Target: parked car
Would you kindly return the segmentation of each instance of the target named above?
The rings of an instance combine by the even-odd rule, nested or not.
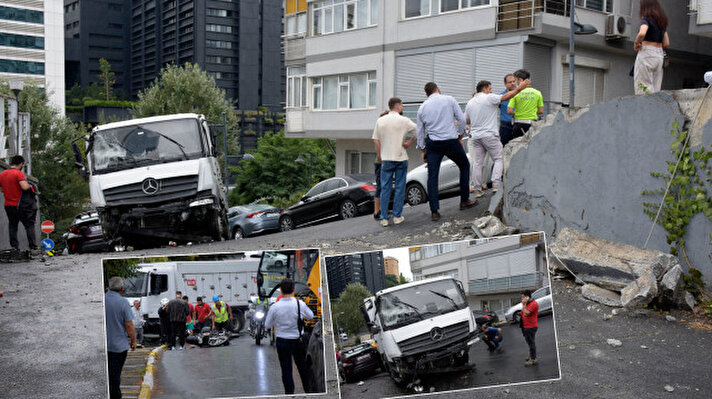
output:
[[[251,204],[249,205],[242,205],[229,208],[227,216],[231,235],[234,239],[240,239],[255,234],[263,232],[279,230],[279,221],[281,209],[265,204]]]
[[[354,174],[330,178],[318,183],[307,192],[298,203],[291,206],[283,212],[279,222],[281,231],[291,230],[298,226],[311,224],[337,217],[344,219],[351,218],[364,213],[369,213],[373,211],[373,202],[375,191],[375,176],[367,174]]]
[[[275,269],[280,269],[287,264],[288,259],[287,255],[275,252],[269,252],[265,251],[263,255],[262,260],[262,264],[268,269],[277,268]]]
[[[364,377],[375,373],[376,369],[383,369],[379,353],[373,345],[368,343],[364,343],[356,346],[345,349],[340,352],[339,372],[342,379],[348,382],[352,381],[357,377]]]
[[[473,310],[472,312],[475,318],[476,323],[480,329],[482,325],[491,325],[498,322],[499,318],[496,312],[481,310]]]
[[[71,225],[69,226],[68,231],[63,234],[66,244],[67,251],[71,254],[76,253],[96,252],[109,251],[111,246],[107,239],[105,238],[99,216],[96,211],[87,211],[76,215]]]
[[[427,162],[409,171],[406,177],[406,201],[409,205],[414,206],[428,201],[427,183],[428,175]],[[444,157],[440,167],[438,185],[440,194],[459,190],[459,168],[453,161],[446,157]]]
[[[532,292],[532,299],[538,303],[539,307],[539,315],[542,315],[552,313],[552,305],[553,303],[549,285]],[[508,309],[505,315],[506,320],[518,324],[521,318],[522,303],[518,303]]]
[[[326,389],[325,385],[326,381],[325,376],[325,368],[323,347],[324,348],[322,324],[321,320],[314,325],[307,347],[305,360],[307,368],[309,369],[309,376],[311,387],[313,392],[325,393]]]

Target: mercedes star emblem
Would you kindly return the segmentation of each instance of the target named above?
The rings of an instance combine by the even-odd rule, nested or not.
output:
[[[143,181],[142,186],[142,190],[145,194],[150,195],[156,194],[158,192],[159,188],[159,184],[157,180],[153,178],[148,178]]]
[[[444,336],[444,332],[442,328],[436,327],[431,330],[430,334],[430,338],[434,341],[440,341]]]

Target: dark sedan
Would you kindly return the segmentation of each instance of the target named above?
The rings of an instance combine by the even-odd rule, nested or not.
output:
[[[110,247],[109,243],[104,236],[102,227],[97,211],[89,211],[78,214],[73,221],[68,230],[63,236],[66,241],[67,250],[70,254],[74,253],[97,252],[108,251]]]
[[[231,235],[234,239],[240,239],[255,234],[263,232],[279,230],[279,221],[281,209],[269,205],[261,204],[251,204],[232,207],[228,209],[228,218]]]
[[[339,371],[341,378],[347,382],[354,381],[356,377],[364,377],[373,374],[378,369],[382,369],[382,366],[379,354],[375,347],[371,344],[365,343],[344,350],[340,353],[339,366]]]
[[[291,230],[297,226],[311,224],[337,217],[344,219],[355,217],[360,214],[373,212],[373,200],[375,192],[375,179],[373,175],[365,174],[355,174],[336,177],[325,180],[315,185],[302,197],[301,201],[291,206],[284,211],[280,219],[280,231],[286,231]]]

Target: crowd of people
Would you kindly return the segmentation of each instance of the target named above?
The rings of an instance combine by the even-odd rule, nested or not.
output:
[[[208,306],[203,297],[197,296],[195,306],[189,300],[189,296],[183,296],[181,291],[176,291],[175,298],[171,300],[163,298],[158,312],[160,324],[160,343],[166,345],[171,350],[181,350],[185,349],[186,336],[200,331],[205,327],[209,327],[213,330],[221,330],[232,331],[233,314],[231,309],[217,294],[212,297],[213,304]]]

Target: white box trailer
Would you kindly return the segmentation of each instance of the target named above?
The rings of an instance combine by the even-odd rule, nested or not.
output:
[[[195,304],[197,295],[203,297],[205,302],[212,305],[212,296],[217,295],[233,310],[233,327],[235,332],[241,330],[245,321],[244,317],[250,297],[257,294],[256,277],[260,259],[245,258],[247,259],[216,261],[180,261],[139,264],[138,276],[125,279],[125,288],[124,295],[131,304],[137,299],[141,302],[140,311],[147,321],[145,331],[149,334],[158,331],[159,322],[158,311],[162,298],[173,299],[177,290],[188,296],[191,303]]]

